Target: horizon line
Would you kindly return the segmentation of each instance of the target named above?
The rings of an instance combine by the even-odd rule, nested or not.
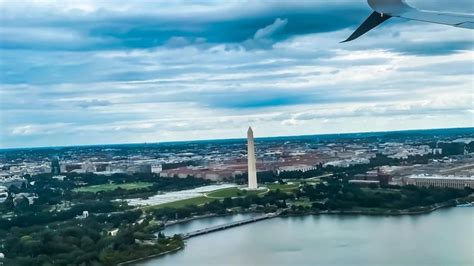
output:
[[[107,146],[131,145],[156,144],[176,143],[197,142],[215,141],[236,140],[245,140],[246,136],[241,138],[228,138],[206,139],[184,140],[157,141],[147,142],[114,143],[100,144],[101,143],[91,144],[77,144],[67,145],[45,146],[16,147],[5,147],[7,148],[0,147],[0,151],[16,150],[37,149],[46,149],[63,148],[84,147]],[[474,129],[474,127],[453,127],[451,128],[429,128],[407,129],[393,130],[371,131],[346,132],[332,133],[316,134],[294,135],[286,135],[255,137],[255,139],[273,138],[296,137],[322,136],[333,135],[363,134],[383,133],[396,132],[418,131],[429,130],[442,130],[465,129]]]

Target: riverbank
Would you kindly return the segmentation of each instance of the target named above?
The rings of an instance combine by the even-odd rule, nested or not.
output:
[[[385,216],[412,215],[427,214],[442,208],[456,207],[456,203],[444,203],[440,204],[436,204],[431,206],[419,207],[424,209],[416,210],[337,210],[329,211],[331,210],[321,211],[305,211],[301,213],[280,214],[280,216],[290,216],[313,215],[320,215],[324,214],[335,215],[341,214],[360,215],[380,215]],[[199,219],[215,217],[223,217],[228,215],[245,214],[263,214],[262,212],[254,211],[240,211],[238,212],[234,212],[219,214],[214,213],[202,215],[195,216],[178,220],[169,221],[163,224],[165,226],[169,226],[183,223],[188,222]]]
[[[414,215],[418,215],[430,213],[440,209],[454,207],[456,206],[456,203],[452,201],[443,203],[437,204],[431,206],[419,207],[419,209],[413,210],[350,210],[316,211],[305,211],[301,213],[294,213],[296,212],[289,213],[281,212],[283,213],[275,216],[276,217],[308,216],[313,215],[356,215],[379,216],[391,216]],[[194,220],[216,217],[222,217],[230,215],[245,214],[263,214],[260,212],[250,211],[243,211],[239,212],[235,212],[222,214],[218,214],[214,213],[190,217],[188,218],[166,222],[164,225],[166,226],[170,226],[193,221]],[[185,247],[180,247],[178,249],[134,260],[121,265],[127,265],[138,262],[161,256],[181,249]]]
[[[119,266],[126,265],[130,265],[143,261],[151,259],[168,254],[176,252],[184,248],[184,246],[181,246],[175,249],[159,253],[140,258],[135,259],[120,263],[116,264]]]
[[[286,217],[293,216],[316,215],[322,215],[326,214],[331,215],[345,215],[343,214],[352,215],[359,215],[382,216],[389,216],[412,215],[416,215],[427,214],[435,211],[439,209],[445,208],[456,207],[456,205],[451,204],[449,205],[439,205],[427,207],[420,210],[360,210],[340,210],[328,211],[330,210],[324,211],[307,211],[300,213],[295,212],[291,213],[284,213],[279,216]]]
[[[165,222],[164,225],[165,227],[186,222],[187,222],[198,219],[214,217],[224,216],[230,214],[212,214],[212,213],[210,214],[200,215],[191,217],[178,220],[174,220]]]

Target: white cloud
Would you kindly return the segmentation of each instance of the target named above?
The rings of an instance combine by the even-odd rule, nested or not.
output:
[[[199,39],[172,34],[164,46],[83,50],[71,51],[31,49],[1,49],[0,74],[1,147],[109,143],[243,137],[247,126],[252,124],[258,136],[292,135],[438,127],[473,126],[472,59],[474,52],[462,46],[454,51],[448,46],[474,40],[466,31],[442,26],[421,26],[416,23],[387,24],[354,43],[339,44],[353,29],[347,29],[322,33],[297,35],[281,40],[278,35],[290,29],[292,19],[280,16],[250,31],[247,42],[237,43],[230,50],[228,43],[207,41]],[[46,43],[55,40],[59,43],[100,44],[102,39],[82,30],[42,25],[31,26],[27,20],[23,26],[5,27],[1,35]],[[74,19],[90,16],[103,22],[116,17],[110,16],[109,12],[119,12],[122,7],[107,1],[68,2],[63,9],[60,2],[52,2],[50,7],[41,6],[41,10],[83,10]],[[217,6],[210,3],[195,3],[196,12],[217,12],[213,18],[227,16],[221,11],[239,4],[226,2]],[[131,8],[136,3],[124,2],[123,9],[142,14],[145,7]],[[164,7],[169,12],[180,3],[174,2]],[[412,50],[426,46],[423,55]],[[434,41],[440,33],[445,37],[443,42]],[[432,42],[446,46],[431,49]]]
[[[247,49],[264,48],[269,48],[275,43],[274,38],[277,33],[283,30],[283,28],[288,24],[288,19],[277,18],[272,24],[268,25],[263,28],[257,30],[252,39],[247,40],[241,45]]]
[[[265,27],[260,29],[255,33],[254,38],[255,39],[265,39],[272,38],[273,35],[279,31],[280,31],[287,25],[288,21],[289,20],[285,19],[277,18],[273,23]]]

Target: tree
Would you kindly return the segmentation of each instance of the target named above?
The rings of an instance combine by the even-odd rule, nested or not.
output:
[[[228,197],[224,198],[224,199],[222,203],[225,208],[229,208],[233,206],[233,203],[231,198]]]
[[[91,248],[94,248],[94,243],[93,239],[88,236],[83,236],[81,239],[81,249],[86,250],[91,250]]]

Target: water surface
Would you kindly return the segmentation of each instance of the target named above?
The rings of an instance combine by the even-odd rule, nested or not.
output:
[[[176,266],[181,265],[250,265],[261,266],[284,265],[400,265],[474,265],[474,208],[450,208],[423,215],[411,216],[355,216],[329,215],[276,218],[262,221],[188,239],[184,250],[142,263],[144,265]],[[182,226],[182,230],[199,229],[207,223],[212,226],[217,224],[212,218],[204,221],[192,221]],[[216,219],[231,221],[237,218],[229,217],[223,218]]]

